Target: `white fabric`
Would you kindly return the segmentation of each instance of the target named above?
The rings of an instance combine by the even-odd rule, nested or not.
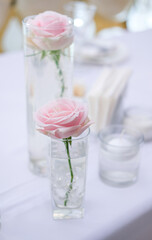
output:
[[[34,207],[28,211],[1,223],[0,240],[51,240],[70,240],[144,240],[151,240],[152,232],[151,226],[152,220],[152,163],[151,159],[152,153],[152,143],[145,144],[140,170],[139,181],[130,187],[122,188],[115,188],[105,185],[100,179],[98,173],[98,141],[94,136],[90,136],[90,142],[86,190],[85,211],[85,215],[84,219],[76,220],[53,221],[51,215],[51,204],[47,201],[43,204]],[[23,62],[23,53],[13,53],[0,55],[0,65],[1,69],[0,74],[0,137],[0,193],[17,185],[30,181],[35,177],[28,171],[28,163],[26,139],[25,92],[25,88]],[[130,59],[124,65],[129,66],[135,71],[131,78],[125,104],[126,106],[140,104],[150,105],[152,101],[152,70],[151,66],[152,58],[152,31],[135,34],[126,34],[121,39],[126,43],[130,52]],[[101,70],[101,66],[81,66],[77,65],[75,71],[77,77],[81,74],[86,82],[86,86],[90,89]]]
[[[95,82],[93,87],[89,92],[87,97],[89,106],[89,112],[90,118],[94,121],[94,125],[92,126],[92,130],[96,133],[97,133],[111,122],[112,118],[121,96],[123,97],[124,91],[131,74],[131,69],[122,67],[112,67],[106,68],[103,68],[100,78]]]

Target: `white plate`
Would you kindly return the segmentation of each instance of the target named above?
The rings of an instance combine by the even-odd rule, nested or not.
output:
[[[120,42],[113,42],[110,40],[104,40],[102,41],[98,39],[96,39],[96,40],[88,42],[83,43],[83,44],[75,49],[75,60],[78,62],[88,63],[95,64],[109,64],[107,65],[115,64],[119,63],[127,59],[129,54],[128,55],[128,51],[125,45]]]

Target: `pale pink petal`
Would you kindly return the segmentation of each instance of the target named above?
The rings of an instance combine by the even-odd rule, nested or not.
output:
[[[82,126],[71,136],[76,137],[77,137],[83,133],[89,126],[93,124],[92,120],[91,122],[90,120],[88,123]]]
[[[40,128],[39,131],[48,136],[54,136],[57,138],[66,138],[72,136],[77,136],[79,135],[89,127],[92,123],[87,116],[88,112],[86,105],[80,102],[77,102],[71,99],[61,98],[60,98],[46,105],[40,109],[39,109],[35,115],[35,119],[38,127]]]
[[[47,131],[51,131],[56,129],[60,126],[53,124],[49,124],[47,125],[42,123],[38,126],[40,127]]]
[[[50,132],[40,129],[37,129],[37,131],[38,131],[44,135],[45,135],[52,138],[57,139],[58,139],[55,135],[54,131]]]
[[[31,46],[35,48],[37,48],[41,50],[55,50],[64,49],[64,48],[69,46],[73,41],[73,29],[72,25],[69,25],[69,19],[67,16],[51,11],[48,11],[41,13],[36,16],[32,19],[30,18],[27,22],[28,26],[29,24],[31,36],[28,37],[31,38],[30,45]]]
[[[79,118],[79,112],[74,112],[70,114],[63,118],[62,119],[59,123],[61,126],[69,127],[77,125],[79,125],[79,121],[80,123]]]
[[[80,126],[75,126],[71,127],[66,127],[68,128],[65,127],[59,128],[55,130],[55,136],[58,138],[67,138],[71,136],[78,130]]]

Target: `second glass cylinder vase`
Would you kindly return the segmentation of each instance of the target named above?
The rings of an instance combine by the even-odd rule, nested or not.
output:
[[[60,97],[70,97],[72,93],[72,71],[73,65],[72,61],[73,57],[73,49],[72,45],[73,41],[73,25],[71,19],[63,15],[52,12],[47,12],[34,16],[28,17],[23,20],[24,40],[25,66],[25,73],[27,93],[27,107],[28,129],[29,154],[30,160],[30,169],[35,173],[39,175],[45,176],[48,174],[47,161],[49,157],[49,139],[36,131],[33,114],[37,111],[37,109],[52,99]],[[49,19],[52,14],[54,18],[57,18],[57,23],[53,24],[52,22],[48,24]],[[43,27],[43,22],[47,22],[48,25]]]
[[[60,139],[51,139],[51,180],[52,192],[53,214],[53,218],[56,219],[82,218],[84,214],[84,201],[86,178],[86,167],[88,148],[88,138],[89,130],[87,130],[78,137],[74,138]]]

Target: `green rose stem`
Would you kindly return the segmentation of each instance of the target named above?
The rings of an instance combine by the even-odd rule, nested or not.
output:
[[[58,70],[59,75],[61,83],[61,90],[60,97],[63,97],[64,92],[65,88],[63,74],[61,67],[60,69],[60,64],[59,63],[61,54],[61,50],[53,50],[55,51],[50,51],[50,55],[51,54],[54,61]]]
[[[33,54],[27,55],[24,56],[26,57],[30,57],[35,56],[43,53],[41,51]]]
[[[48,52],[43,50],[42,52],[41,59],[42,59],[48,54],[52,56],[52,58],[54,61],[57,68],[61,83],[61,90],[60,97],[63,97],[64,92],[65,88],[63,74],[62,69],[60,67],[59,61],[60,63],[61,50],[54,50],[48,51]]]
[[[41,60],[45,58],[46,56],[51,55],[53,60],[54,61],[57,68],[61,83],[61,88],[60,97],[64,97],[63,96],[65,89],[64,81],[63,72],[61,68],[60,67],[59,61],[60,63],[61,50],[55,50],[47,51],[43,50],[41,51],[30,55],[26,55],[26,57],[37,56],[35,55],[41,54]]]
[[[71,160],[69,148],[69,144],[72,145],[72,137],[68,137],[70,138],[64,138],[63,141],[65,145],[66,150],[68,158],[68,162],[70,171],[71,177],[69,188],[65,195],[66,197],[65,201],[64,202],[64,206],[67,206],[67,202],[68,202],[69,195],[72,189],[73,178],[74,176],[73,177],[73,172],[71,162]]]

